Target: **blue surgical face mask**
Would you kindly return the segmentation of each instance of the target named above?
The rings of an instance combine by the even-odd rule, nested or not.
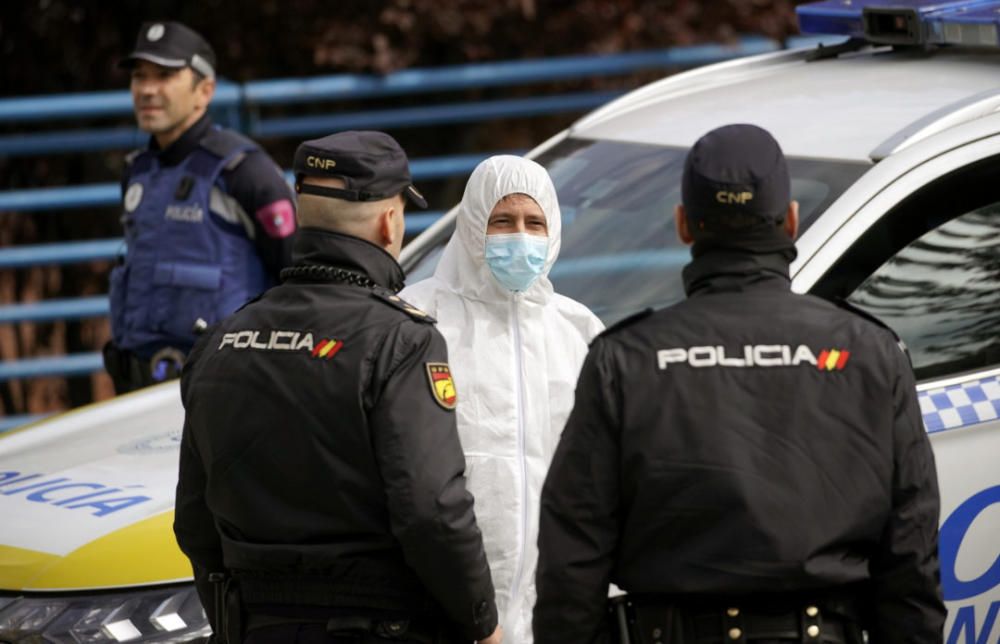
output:
[[[541,274],[546,263],[548,248],[548,237],[532,235],[525,233],[486,235],[485,260],[493,275],[499,283],[509,290],[516,292],[527,290]]]

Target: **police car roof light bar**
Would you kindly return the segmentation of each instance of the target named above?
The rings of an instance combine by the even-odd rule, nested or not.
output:
[[[927,23],[928,42],[967,46],[1000,48],[1000,1],[972,10],[930,17]]]
[[[882,44],[903,45],[918,45],[924,43],[923,26],[920,15],[916,10],[909,8],[894,8],[864,7],[862,15],[862,19],[865,39]]]
[[[796,8],[800,29],[803,33],[840,34],[863,39],[875,44],[910,45],[945,44],[971,46],[1000,47],[1000,0],[827,0],[803,5]]]
[[[804,34],[814,34],[845,35],[857,38],[863,37],[862,8],[841,0],[827,0],[797,6],[796,10],[800,31]]]

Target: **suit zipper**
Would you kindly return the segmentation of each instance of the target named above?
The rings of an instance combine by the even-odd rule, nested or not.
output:
[[[513,324],[513,334],[515,345],[515,353],[517,397],[518,449],[522,481],[521,490],[521,521],[519,533],[519,543],[517,564],[511,587],[511,603],[507,609],[517,609],[513,605],[513,600],[517,596],[523,572],[525,539],[528,514],[528,482],[526,460],[525,435],[525,400],[522,343],[518,310],[518,296],[514,295],[512,302]]]

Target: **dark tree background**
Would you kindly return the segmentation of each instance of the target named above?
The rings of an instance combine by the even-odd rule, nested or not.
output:
[[[488,61],[646,50],[706,42],[731,42],[740,34],[758,34],[781,40],[797,32],[793,7],[802,0],[399,0],[260,0],[253,2],[230,0],[171,1],[161,0],[7,0],[0,5],[0,93],[3,97],[123,89],[128,77],[116,67],[117,60],[131,49],[140,23],[149,20],[178,19],[204,34],[217,50],[219,76],[234,81],[347,73],[388,73],[399,69]],[[568,125],[577,115],[566,115],[392,131],[413,158],[470,152],[528,148]],[[0,181],[5,189],[73,185],[117,180],[125,150],[102,153],[0,158]],[[33,213],[0,212],[0,246],[118,237],[121,233],[114,207]],[[83,320],[45,324],[0,325],[0,360],[96,351],[110,336],[106,320]],[[0,304],[107,293],[108,261],[62,267],[45,266],[0,273]],[[289,113],[330,112],[523,96],[555,92],[634,87],[664,74],[657,72],[614,78],[417,96],[288,108]],[[70,379],[50,378],[0,383],[0,414],[48,412],[110,396],[113,391],[105,374]],[[0,126],[0,134],[131,124],[126,118]],[[420,183],[435,209],[445,209],[459,197],[463,178]],[[270,139],[261,141],[279,164],[288,167],[297,141]],[[270,108],[266,115],[283,114],[283,108]]]

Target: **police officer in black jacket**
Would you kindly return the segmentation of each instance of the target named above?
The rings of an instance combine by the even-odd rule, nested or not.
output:
[[[944,619],[937,556],[939,501],[933,456],[921,421],[909,359],[891,331],[858,312],[790,291],[789,264],[794,259],[798,214],[783,153],[769,133],[751,125],[732,125],[712,131],[697,142],[687,157],[676,224],[681,240],[693,244],[693,260],[683,271],[688,299],[664,310],[642,313],[606,331],[592,345],[577,387],[575,407],[564,431],[542,493],[534,632],[536,644],[607,642],[606,594],[611,581],[629,593],[626,601],[612,602],[632,643],[861,642],[863,627],[871,644],[941,642]]]
[[[174,527],[180,548],[190,557],[204,605],[230,644],[240,642],[500,642],[493,586],[464,476],[464,459],[453,418],[456,398],[444,341],[430,317],[397,298],[405,276],[396,261],[402,244],[404,197],[424,208],[427,203],[411,184],[406,155],[391,136],[377,132],[345,132],[301,144],[295,157],[302,227],[294,245],[294,266],[283,271],[283,281],[205,334],[194,347],[182,376],[182,397],[186,409]],[[216,610],[209,579],[226,573],[225,611]]]

